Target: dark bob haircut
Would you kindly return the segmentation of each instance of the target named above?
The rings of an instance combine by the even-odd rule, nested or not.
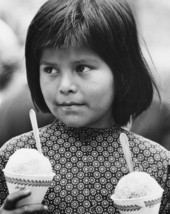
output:
[[[138,38],[136,23],[131,9],[126,0],[49,0],[41,7],[33,19],[28,29],[26,41],[25,58],[26,56],[26,65],[28,84],[30,88],[32,98],[34,103],[37,108],[44,112],[49,112],[49,110],[44,99],[40,88],[39,75],[39,63],[42,51],[46,47],[57,48],[73,46],[76,47],[86,47],[96,52],[107,64],[111,69],[113,73],[115,82],[115,99],[113,105],[113,115],[116,123],[121,126],[126,125],[131,118],[135,118],[150,106],[153,97],[154,87],[157,89],[141,51]]]

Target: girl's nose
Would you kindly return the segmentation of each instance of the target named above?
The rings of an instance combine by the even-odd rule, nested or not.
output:
[[[70,93],[76,93],[77,89],[77,88],[74,77],[72,75],[64,74],[63,74],[60,80],[59,92],[66,95]]]

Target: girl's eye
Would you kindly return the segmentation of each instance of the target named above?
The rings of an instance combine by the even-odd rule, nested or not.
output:
[[[53,67],[47,67],[43,68],[44,71],[49,74],[56,74],[57,72],[57,70]]]
[[[78,65],[76,69],[77,72],[86,72],[90,71],[90,67],[82,65]]]

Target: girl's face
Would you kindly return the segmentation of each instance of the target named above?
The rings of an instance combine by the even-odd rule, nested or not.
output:
[[[40,61],[40,85],[46,104],[54,116],[70,127],[80,127],[103,128],[110,127],[115,123],[112,115],[112,106],[114,98],[114,78],[111,70],[103,60],[91,50],[84,48],[76,48],[71,47],[67,48],[55,49],[48,48],[43,51]]]

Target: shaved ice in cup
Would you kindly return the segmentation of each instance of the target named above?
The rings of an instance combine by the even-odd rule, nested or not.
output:
[[[51,164],[48,158],[41,154],[35,149],[29,149],[23,148],[18,150],[13,154],[11,155],[5,167],[3,170],[5,176],[8,189],[10,194],[16,191],[21,190],[28,189],[32,192],[30,196],[21,200],[17,203],[17,207],[25,205],[32,204],[41,203],[52,181],[55,174],[53,173]]]
[[[115,189],[115,191],[113,195],[111,195],[111,199],[112,199],[119,210],[120,214],[158,214],[159,212],[161,200],[162,198],[163,190],[156,180],[147,173],[145,172],[140,172],[134,171],[122,177],[119,181]]]

